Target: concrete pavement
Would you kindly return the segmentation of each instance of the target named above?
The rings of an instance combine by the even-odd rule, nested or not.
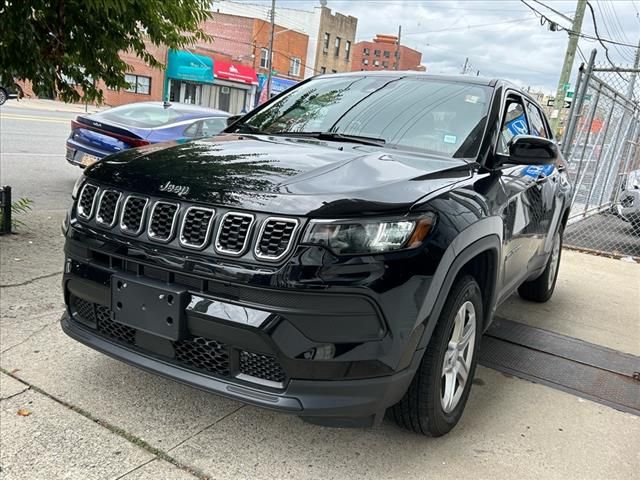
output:
[[[93,351],[64,336],[57,323],[63,308],[59,290],[63,239],[58,232],[63,211],[35,211],[26,220],[28,229],[21,235],[0,238],[1,257],[0,322],[0,389],[2,420],[0,455],[3,479],[78,478],[174,479],[191,478],[450,478],[531,478],[630,479],[640,471],[640,418],[549,388],[480,368],[462,423],[449,435],[440,439],[421,438],[398,429],[391,421],[371,430],[339,430],[308,425],[298,419],[246,406],[151,375]],[[499,315],[638,354],[638,283],[640,279],[640,265],[564,251],[557,293],[545,306],[510,299]],[[32,413],[24,418],[16,412],[24,408]]]

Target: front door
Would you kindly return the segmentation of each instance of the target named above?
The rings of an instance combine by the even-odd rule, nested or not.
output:
[[[502,282],[501,300],[529,276],[530,269],[536,267],[529,264],[536,255],[544,241],[543,235],[544,231],[542,222],[546,215],[543,199],[545,197],[544,184],[547,179],[540,167],[504,165],[501,170],[500,182],[508,200],[502,214],[504,224]],[[509,142],[515,135],[531,133],[523,99],[519,94],[513,93],[507,97],[497,151],[498,154],[507,155]]]

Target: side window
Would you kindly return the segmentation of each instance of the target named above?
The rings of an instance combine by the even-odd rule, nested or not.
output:
[[[527,112],[530,124],[531,134],[537,136],[545,138],[549,138],[549,134],[546,130],[544,121],[541,113],[537,107],[531,103],[527,101]]]
[[[201,121],[197,121],[185,129],[183,134],[185,137],[194,138],[200,136],[200,128],[202,124],[202,122]]]
[[[202,125],[201,136],[207,137],[216,135],[220,133],[226,126],[226,118],[212,118],[201,121]]]
[[[524,110],[524,106],[520,97],[514,97],[510,96],[507,101],[505,109],[505,113],[502,125],[498,144],[497,153],[502,154],[508,154],[508,146],[509,142],[515,135],[522,134],[529,134],[529,128]]]

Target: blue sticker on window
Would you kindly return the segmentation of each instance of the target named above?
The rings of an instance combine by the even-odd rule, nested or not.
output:
[[[547,177],[553,173],[555,167],[552,163],[548,165],[530,165],[526,167],[522,170],[522,176],[528,176],[533,178],[537,178],[543,176]]]
[[[525,134],[529,134],[528,129],[524,113],[519,116],[506,123],[508,130],[514,135]]]

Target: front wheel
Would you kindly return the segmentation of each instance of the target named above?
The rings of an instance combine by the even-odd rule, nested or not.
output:
[[[0,106],[4,104],[6,101],[8,97],[8,94],[6,90],[2,88],[0,88]]]
[[[551,297],[555,288],[558,272],[561,257],[562,243],[562,231],[560,230],[555,234],[551,253],[544,271],[538,278],[524,283],[518,288],[518,293],[523,299],[542,303],[548,301]]]
[[[477,362],[477,352],[482,331],[483,306],[480,288],[473,277],[466,275],[459,279],[454,285],[444,306],[437,325],[418,370],[407,392],[401,401],[390,409],[390,416],[402,427],[420,434],[437,437],[448,433],[458,422],[461,417],[467,401]]]

